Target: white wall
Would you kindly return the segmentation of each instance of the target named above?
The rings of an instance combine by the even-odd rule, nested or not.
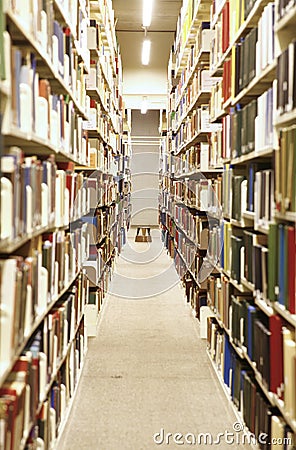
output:
[[[155,139],[159,134],[158,130],[159,122],[159,111],[149,111],[143,116],[139,110],[132,110],[132,131],[133,153],[131,163],[131,170],[132,192],[131,200],[132,206],[132,220],[131,222],[133,226],[158,226],[158,204],[159,182],[159,145]]]

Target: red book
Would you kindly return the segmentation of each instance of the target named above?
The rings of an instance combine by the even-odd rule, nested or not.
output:
[[[74,172],[75,168],[75,164],[73,162],[69,161],[69,162],[56,162],[58,169],[68,171]]]
[[[229,45],[229,2],[226,2],[223,8],[222,13],[222,52],[225,53]]]
[[[283,347],[282,326],[282,322],[281,318],[277,315],[272,315],[269,319],[269,328],[271,333],[270,338],[270,391],[276,393],[280,399],[282,398],[284,377],[283,370]]]
[[[296,313],[296,295],[295,288],[296,266],[295,260],[296,258],[296,239],[295,228],[289,225],[288,230],[288,308],[292,315]]]

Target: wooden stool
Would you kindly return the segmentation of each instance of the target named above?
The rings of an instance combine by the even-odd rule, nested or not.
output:
[[[150,227],[138,227],[137,230],[137,234],[135,238],[135,242],[152,242],[152,238],[150,234]],[[140,236],[140,229],[142,233]]]

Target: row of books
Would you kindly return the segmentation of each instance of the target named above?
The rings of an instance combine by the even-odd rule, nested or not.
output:
[[[277,7],[276,11],[277,15],[277,20],[279,20],[289,13],[289,10],[295,6],[295,2],[294,1],[288,2],[286,0],[282,0],[277,3]]]
[[[1,268],[1,310],[6,312],[2,317],[1,336],[1,345],[0,358],[4,368],[9,365],[13,356],[25,339],[29,336],[34,325],[46,312],[48,308],[73,279],[82,266],[82,262],[88,258],[88,237],[86,233],[86,224],[67,233],[63,231],[45,234],[31,241],[29,249],[25,249],[16,256],[0,260]],[[7,346],[7,338],[11,344]],[[9,295],[6,293],[9,285]]]
[[[230,165],[226,164],[222,177],[222,199],[218,197],[218,199],[223,205],[223,212],[226,217],[232,218],[238,221],[242,221],[244,213],[249,212],[254,213],[254,220],[255,228],[261,227],[267,229],[273,219],[274,213],[274,171],[268,168],[269,163],[249,163],[246,169],[235,169]]]
[[[190,179],[192,180],[186,180],[182,182],[178,181],[174,182],[174,191],[175,201],[180,202],[184,202],[185,205],[191,208],[195,208],[198,210],[206,212],[210,211],[214,211],[218,214],[221,209],[219,199],[221,196],[220,189],[221,191],[221,177],[210,179],[205,178],[201,172],[198,180]]]
[[[240,283],[245,280],[253,287],[256,293],[267,302],[277,301],[288,311],[294,315],[296,310],[295,289],[295,229],[292,225],[274,224],[270,224],[268,237],[255,231],[235,229],[234,235],[234,229],[229,222],[223,221],[220,227],[210,229],[209,238],[209,248],[208,252],[214,261],[220,261],[220,266],[230,275],[232,279]]]
[[[294,66],[296,58],[295,56],[296,48],[296,42],[292,41],[284,51],[278,56],[277,61],[277,100],[276,107],[278,116],[291,111],[296,107],[296,83],[294,73],[293,71],[289,70],[289,68]]]
[[[185,66],[182,70],[179,81],[175,91],[175,98],[176,102],[178,102],[183,92],[183,86],[187,83],[191,76],[193,68],[195,67],[199,57],[202,52],[210,52],[210,45],[212,35],[212,31],[210,30],[210,26],[209,22],[202,22],[199,27],[196,33],[195,42],[191,45],[190,49]]]
[[[33,337],[23,353],[16,362],[9,376],[0,389],[0,396],[2,428],[1,436],[4,449],[11,450],[22,447],[27,448],[38,445],[48,450],[54,446],[61,425],[66,416],[67,408],[75,390],[82,365],[87,344],[87,339],[83,322],[77,322],[74,334],[68,334],[69,327],[68,320],[71,320],[71,312],[64,320],[62,315],[69,311],[68,305],[71,299],[68,299],[57,308],[51,324],[51,329],[39,330]],[[59,370],[48,377],[47,353],[48,349],[57,357],[58,344],[63,340],[65,353],[61,353]]]
[[[205,171],[209,169],[209,144],[205,142],[200,142],[191,147],[179,156],[175,157],[174,162],[174,175],[176,176],[189,174],[195,172],[200,172]]]
[[[176,110],[175,119],[175,129],[180,124],[182,119],[193,103],[201,93],[210,93],[212,85],[216,82],[216,79],[210,76],[210,73],[206,65],[202,67],[198,67],[193,77],[191,84],[189,84],[185,90],[182,95],[181,100],[175,98],[175,112]],[[177,109],[176,107],[177,103],[178,105]]]
[[[295,377],[295,364],[296,348],[294,330],[285,327],[280,316],[276,315],[267,316],[244,298],[232,297],[231,299],[231,333],[234,343],[239,346],[244,346],[251,361],[255,363],[256,370],[261,374],[263,386],[270,392],[272,392],[284,401],[284,408],[288,415],[294,420],[296,412],[296,408],[295,387],[294,383]]]
[[[175,221],[192,241],[196,243],[199,247],[203,249],[207,249],[208,243],[209,231],[209,227],[208,222],[206,217],[197,215],[193,213],[187,208],[179,205],[175,205],[173,211],[173,217]]]
[[[230,114],[223,118],[222,123],[223,128],[221,134],[219,130],[215,133],[218,143],[216,147],[212,146],[213,159],[222,163],[223,159],[233,159],[249,153],[253,151],[260,151],[274,148],[275,143],[274,128],[274,108],[275,102],[274,97],[276,89],[270,88],[255,100],[243,107],[239,104],[230,109]],[[212,110],[213,118],[220,112],[216,110]]]
[[[183,283],[185,291],[185,294],[187,302],[191,307],[193,313],[195,318],[200,319],[200,312],[202,307],[207,305],[207,295],[204,289],[200,289],[200,288],[190,274],[191,273],[186,273],[183,279]]]
[[[182,123],[173,139],[173,150],[177,153],[185,146],[183,145],[189,143],[196,138],[198,134],[203,133],[211,133],[211,132],[221,128],[219,124],[214,124],[210,123],[209,107],[208,103],[198,108],[193,110],[191,116],[189,117]]]
[[[51,81],[46,78],[42,77],[37,68],[37,61],[38,55],[21,47],[14,45],[11,41],[10,35],[8,33],[4,35],[5,53],[7,55],[11,54],[11,58],[5,58],[6,80],[7,84],[11,87],[11,105],[12,111],[11,115],[12,123],[21,130],[28,133],[34,132],[39,136],[45,139],[49,137],[52,143],[57,147],[66,142],[68,148],[71,142],[71,130],[74,112],[73,107],[77,102],[82,111],[87,111],[89,102],[85,90],[85,76],[79,65],[74,71],[76,75],[71,77],[75,79],[76,95],[72,94],[72,99],[67,95],[61,95],[51,87]],[[67,80],[67,87],[69,83]]]
[[[296,127],[294,126],[285,128],[281,128],[279,134],[279,149],[275,153],[275,194],[276,210],[281,213],[289,212],[296,212],[296,193],[295,182],[293,182],[293,174],[295,173],[296,161]]]
[[[198,0],[191,0],[187,2],[183,2],[183,4],[178,17],[177,24],[175,43],[174,44],[176,56],[176,64],[177,68],[180,65],[183,54],[183,51],[187,40],[187,36],[191,26],[193,18],[195,17],[196,11],[198,7]],[[206,10],[205,4],[204,6],[203,10]]]
[[[68,34],[73,40],[77,41],[78,49],[82,52],[86,47],[87,42],[85,37],[80,31],[86,21],[84,12],[85,6],[75,0],[70,0],[59,6],[60,1],[52,3],[48,1],[42,3],[38,2],[33,5],[29,4],[23,9],[21,3],[8,0],[5,5],[8,12],[12,11],[17,17],[21,21],[22,25],[26,30],[43,49],[48,55],[52,55],[54,45],[60,46],[64,46],[63,38],[55,33],[57,25],[61,28],[61,32],[65,32],[57,20],[56,8],[61,8],[68,22]],[[33,17],[32,21],[29,19]]]
[[[260,449],[268,448],[267,443],[272,441],[272,439],[282,439],[276,442],[283,442],[286,437],[286,443],[292,447],[295,443],[295,437],[291,429],[285,422],[276,409],[271,407],[256,379],[253,371],[245,360],[239,357],[233,347],[227,334],[219,327],[214,318],[208,319],[208,344],[210,357],[214,362],[218,369],[224,382],[229,389],[230,397],[240,413],[241,413],[247,429],[255,436],[256,442],[260,442]],[[259,437],[263,433],[267,437],[266,442],[259,441]]]
[[[53,155],[43,161],[34,156],[25,156],[22,150],[17,147],[9,147],[1,158],[1,191],[3,200],[1,204],[1,240],[12,241],[17,238],[25,236],[39,227],[59,227],[69,225],[69,222],[76,220],[88,212],[91,207],[95,207],[99,200],[98,186],[85,178],[83,174],[74,172],[74,163],[56,163]]]
[[[106,81],[104,76],[104,72],[102,69],[101,60],[91,59],[90,64],[90,68],[89,72],[86,76],[86,91],[94,91],[99,94],[100,101],[104,110],[109,112],[110,116],[116,114],[116,108],[114,102],[116,92],[110,91],[110,87],[108,83],[106,87]],[[117,119],[120,119],[119,115]],[[88,92],[91,97],[92,95]]]

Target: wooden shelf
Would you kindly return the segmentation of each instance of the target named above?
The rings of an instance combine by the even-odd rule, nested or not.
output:
[[[295,109],[290,112],[287,112],[277,117],[275,124],[276,127],[281,127],[285,126],[292,125],[295,123],[296,119],[296,109]]]
[[[255,299],[255,304],[269,317],[273,315],[274,313],[274,312],[273,308],[266,303],[266,301],[258,296],[256,296]]]
[[[247,162],[251,161],[255,159],[262,159],[271,158],[275,149],[269,147],[260,150],[256,150],[246,154],[233,159],[229,162],[233,165],[243,164]]]
[[[76,279],[80,271],[79,269],[75,275],[67,284],[64,288],[57,296],[53,298],[47,306],[47,309],[39,316],[35,318],[35,321],[31,328],[30,333],[26,336],[24,336],[24,340],[16,351],[12,360],[7,364],[5,368],[1,366],[0,379],[0,386],[1,386],[11,371],[15,363],[18,359],[34,333],[56,303],[72,285]]]
[[[221,4],[218,9],[215,13],[213,17],[212,18],[210,25],[211,29],[214,30],[214,28],[222,11],[224,6],[225,6],[226,2],[226,0],[223,0],[221,3]]]
[[[69,161],[73,162],[82,166],[84,164],[78,159],[74,159],[71,154],[67,154],[63,148],[57,148],[53,146],[51,142],[40,137],[33,133],[26,133],[16,127],[12,127],[8,130],[3,130],[2,137],[6,145],[16,145],[21,147],[25,154],[29,155],[46,156],[55,155],[55,161]]]
[[[174,131],[175,135],[176,134],[184,121],[194,108],[210,101],[211,92],[209,91],[200,91],[189,106],[187,110],[182,116],[177,126]]]
[[[193,178],[197,177],[200,178],[202,174],[206,173],[209,174],[221,173],[224,171],[221,169],[206,169],[204,170],[200,169],[196,169],[196,170],[185,173],[179,174],[174,176],[174,177],[176,180],[186,178]]]
[[[286,221],[287,222],[292,222],[296,223],[296,212],[292,212],[280,213],[276,211],[274,214],[274,218],[278,220]]]
[[[282,18],[278,20],[278,21],[275,25],[275,32],[277,33],[284,32],[286,33],[288,29],[291,33],[291,37],[294,38],[295,36],[296,15],[296,6],[294,5]]]
[[[22,25],[18,17],[11,11],[7,11],[6,15],[9,28],[9,32],[13,41],[21,42],[25,42],[26,46],[30,48],[37,57],[37,71],[41,77],[48,78],[56,93],[69,95],[73,103],[76,110],[83,118],[87,120],[87,115],[85,110],[78,102],[73,93],[66,84],[62,77],[57,73],[49,57],[45,51],[33,37],[26,30]]]
[[[101,93],[98,88],[94,88],[96,89],[86,89],[86,93],[92,98],[100,102],[100,103],[102,107],[104,112],[108,112],[107,106],[105,104],[103,100],[103,97]]]
[[[189,48],[190,44],[194,44],[196,36],[196,30],[199,24],[203,21],[208,19],[210,12],[210,7],[211,3],[207,0],[199,0],[195,10],[195,14],[192,21],[185,41],[183,45],[180,53],[179,58],[176,58],[176,69],[175,71],[177,79],[181,74],[182,69],[186,63],[186,59],[189,53]],[[176,46],[178,48],[179,41]]]
[[[175,106],[176,111],[177,110],[179,106],[183,96],[194,75],[199,64],[204,63],[209,61],[209,57],[210,53],[209,51],[205,51],[201,49],[198,55],[195,60],[193,65],[188,76],[187,75],[187,79],[183,85],[179,96]]]
[[[243,22],[229,46],[225,53],[221,55],[221,56],[217,64],[211,70],[211,76],[221,75],[222,66],[224,62],[230,55],[232,47],[243,37],[248,33],[250,28],[254,28],[257,24],[262,15],[262,13],[265,7],[271,0],[257,0],[254,5],[245,21]]]
[[[248,86],[241,91],[232,101],[232,107],[238,103],[244,105],[251,101],[254,98],[256,98],[262,94],[271,86],[274,79],[275,79],[277,62],[275,61],[265,68],[258,77],[256,77],[250,82]]]
[[[194,135],[190,140],[186,142],[181,146],[180,146],[175,154],[176,155],[178,155],[182,153],[193,145],[199,142],[207,142],[209,137],[209,133],[212,131],[199,131],[194,134]]]
[[[296,315],[290,313],[284,306],[277,302],[274,302],[273,305],[274,310],[282,317],[293,326],[296,328]]]
[[[275,404],[281,413],[286,422],[290,427],[295,434],[296,432],[296,420],[293,418],[291,418],[290,414],[287,413],[285,409],[284,403],[285,402],[280,399],[274,394],[274,400]]]

